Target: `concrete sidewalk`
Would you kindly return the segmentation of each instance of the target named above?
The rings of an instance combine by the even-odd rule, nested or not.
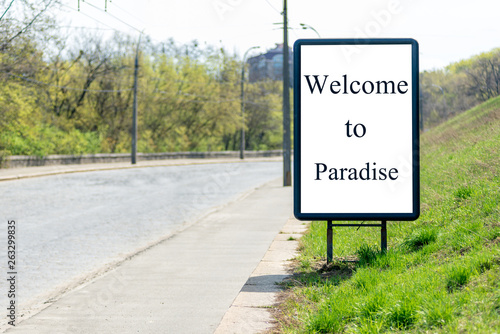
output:
[[[273,328],[275,321],[272,317],[269,309],[277,303],[276,298],[281,289],[277,284],[281,282],[290,275],[290,260],[298,255],[299,239],[307,229],[306,223],[297,220],[291,217],[274,240],[264,257],[245,284],[227,312],[224,316],[215,333],[216,334],[254,334],[267,332]]]
[[[281,186],[281,180],[276,180],[254,191],[246,197],[207,216],[186,230],[159,244],[138,254],[102,276],[66,294],[36,315],[9,329],[7,333],[213,333],[217,328],[217,333],[252,333],[265,329],[270,319],[266,314],[253,312],[253,321],[249,323],[246,313],[237,312],[243,306],[255,311],[273,302],[273,294],[276,290],[275,282],[282,280],[287,274],[282,262],[293,255],[297,242],[287,240],[290,235],[301,233],[306,226],[292,219],[292,188]],[[285,234],[279,234],[286,222]]]

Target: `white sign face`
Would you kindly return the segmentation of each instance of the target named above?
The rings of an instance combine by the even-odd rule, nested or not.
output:
[[[295,154],[295,213],[298,219],[327,219],[340,220],[371,219],[412,220],[418,217],[419,196],[418,182],[418,46],[414,40],[363,40],[361,44],[352,44],[360,41],[348,40],[299,40],[295,45]]]

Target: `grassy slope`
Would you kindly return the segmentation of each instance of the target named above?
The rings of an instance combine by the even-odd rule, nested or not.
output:
[[[313,221],[309,232],[302,240],[302,252],[298,259],[295,278],[288,282],[287,297],[276,311],[280,333],[355,333],[403,332],[458,333],[500,333],[500,96],[454,118],[421,136],[421,216],[416,222],[388,222],[389,251],[385,255],[379,252],[379,228],[334,228],[334,257],[358,256],[360,260],[357,264],[336,263],[320,268],[325,263],[326,245],[326,223]]]

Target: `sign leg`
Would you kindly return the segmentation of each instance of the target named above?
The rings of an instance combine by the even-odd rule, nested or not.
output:
[[[330,220],[328,220],[327,225],[327,263],[331,263],[332,262],[333,254],[332,233],[332,221]]]
[[[381,249],[382,253],[386,253],[387,251],[387,227],[386,222],[385,220],[381,222]]]

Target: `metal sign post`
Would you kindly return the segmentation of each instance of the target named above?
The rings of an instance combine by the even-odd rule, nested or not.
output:
[[[305,39],[294,42],[294,215],[301,220],[327,220],[328,261],[332,261],[332,227],[381,227],[381,252],[387,251],[387,220],[416,220],[419,215],[419,97],[418,44],[414,39]],[[378,224],[350,223],[334,225],[333,221],[382,221]]]
[[[327,263],[331,263],[333,259],[333,227],[381,227],[381,252],[386,254],[387,250],[387,222],[382,220],[381,224],[333,224],[332,220],[327,220]]]

